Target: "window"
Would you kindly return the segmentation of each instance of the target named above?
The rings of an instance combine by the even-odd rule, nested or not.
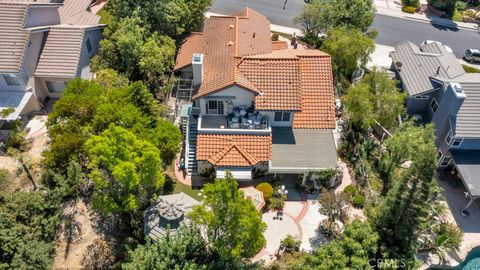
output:
[[[89,55],[91,53],[93,48],[92,47],[90,40],[87,38],[86,43],[87,48]]]
[[[274,117],[274,121],[277,122],[288,122],[290,121],[290,117],[291,113],[289,112],[285,112],[279,111],[281,112],[275,112]]]
[[[458,147],[462,144],[463,140],[463,138],[454,138],[452,132],[452,130],[450,130],[445,138],[446,144],[452,147]]]
[[[439,159],[438,162],[438,166],[441,167],[447,167],[450,163],[452,159],[452,157],[450,156],[444,156],[440,150],[438,152]]]
[[[62,93],[66,87],[66,82],[62,81],[45,81],[45,83],[49,92],[52,93]]]
[[[430,104],[430,107],[433,112],[437,112],[436,111],[438,108],[438,104],[435,98],[433,98]]]
[[[213,100],[208,100],[206,104],[206,113],[209,114],[224,114],[224,105],[223,101]]]
[[[56,92],[55,90],[55,86],[54,86],[53,82],[49,81],[45,81],[47,88],[50,93],[54,93]]]
[[[15,75],[9,74],[5,75],[3,75],[5,82],[6,80],[7,85],[12,86],[17,86],[21,84],[19,82]]]

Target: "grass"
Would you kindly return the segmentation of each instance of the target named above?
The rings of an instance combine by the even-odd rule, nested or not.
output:
[[[186,194],[199,201],[203,200],[203,194],[200,196],[197,194],[201,192],[201,189],[197,188],[193,188],[190,186],[184,184],[177,180],[175,176],[174,166],[175,166],[174,162],[173,161],[171,165],[166,168],[165,172],[166,176],[166,183],[164,187],[164,190],[165,194],[176,194],[182,192]]]
[[[471,73],[480,73],[480,69],[477,69],[477,68],[466,65],[462,65],[464,70],[466,71],[464,72]]]

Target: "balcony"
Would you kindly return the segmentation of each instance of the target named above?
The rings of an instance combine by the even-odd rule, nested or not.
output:
[[[271,128],[267,116],[256,113],[251,113],[243,117],[232,114],[227,116],[223,115],[199,115],[198,128],[198,133],[226,134],[254,134],[258,135],[269,134],[271,133]]]

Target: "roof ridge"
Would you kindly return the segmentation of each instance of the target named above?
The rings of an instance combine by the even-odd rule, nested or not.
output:
[[[247,151],[240,146],[233,142],[233,147],[237,149],[239,152],[252,166],[258,163],[259,161],[252,155]]]

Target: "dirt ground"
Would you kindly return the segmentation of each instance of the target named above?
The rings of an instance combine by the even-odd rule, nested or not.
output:
[[[57,234],[57,238],[54,257],[54,264],[53,269],[59,270],[62,269],[83,269],[82,263],[83,255],[87,249],[88,246],[93,243],[94,240],[102,237],[102,236],[95,221],[95,217],[92,212],[82,200],[77,200],[64,208],[62,222],[61,226]]]

